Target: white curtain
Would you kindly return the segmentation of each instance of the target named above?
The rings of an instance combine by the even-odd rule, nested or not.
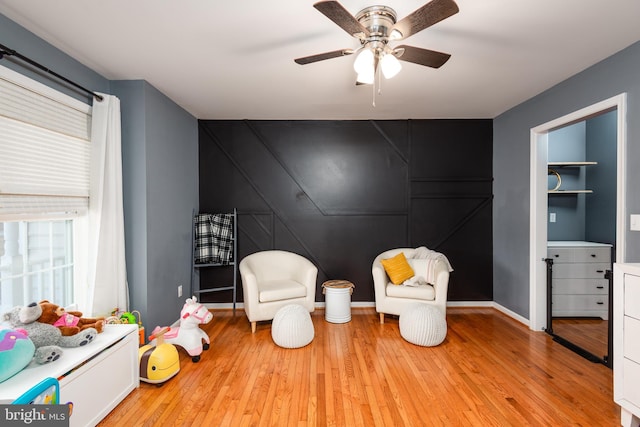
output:
[[[100,101],[94,99],[92,115],[90,184],[87,270],[88,284],[87,307],[93,316],[110,314],[113,309],[128,310],[128,292],[126,268],[122,186],[121,126],[120,111],[120,100],[114,96],[101,94],[104,99]]]

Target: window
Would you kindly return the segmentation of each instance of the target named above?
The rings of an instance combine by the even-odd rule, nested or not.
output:
[[[91,107],[19,74],[0,66],[0,307],[3,313],[17,305],[26,305],[32,302],[47,299],[66,307],[74,306],[78,299],[83,297],[82,258],[87,246],[86,220],[88,210]]]
[[[4,247],[0,251],[0,296],[2,312],[6,312],[16,305],[27,305],[31,302],[48,299],[62,306],[69,306],[74,304],[74,269],[73,220],[60,220],[56,221],[20,222],[10,222],[0,223],[0,240]]]

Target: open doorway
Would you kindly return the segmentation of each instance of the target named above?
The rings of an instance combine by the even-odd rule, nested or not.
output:
[[[550,213],[548,208],[549,176],[549,140],[555,131],[583,121],[609,113],[615,114],[616,145],[616,171],[615,196],[612,200],[615,205],[615,241],[615,251],[610,261],[619,262],[624,261],[625,243],[624,238],[625,220],[624,216],[625,172],[626,122],[626,94],[622,94],[539,126],[531,130],[531,178],[530,261],[530,328],[536,330],[545,330],[550,327],[547,314],[547,301],[548,297],[547,282],[548,265],[546,261],[548,256],[549,226]],[[564,200],[558,203],[567,205],[578,204],[577,198],[573,201]]]
[[[612,340],[612,325],[610,321],[612,265],[616,246],[616,176],[617,109],[613,109],[548,132],[548,165],[549,183],[548,187],[547,260],[548,265],[547,294],[547,332],[556,340],[591,361],[609,364]]]

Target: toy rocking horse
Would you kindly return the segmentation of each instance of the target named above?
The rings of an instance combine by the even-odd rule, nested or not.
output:
[[[197,303],[197,299],[194,295],[192,298],[188,298],[182,310],[180,319],[173,324],[168,332],[164,334],[164,341],[171,344],[182,347],[192,358],[192,362],[199,362],[202,351],[209,349],[210,340],[208,336],[198,325],[210,323],[213,316],[204,305]],[[154,331],[160,330],[159,325]],[[155,340],[150,343],[155,346]]]

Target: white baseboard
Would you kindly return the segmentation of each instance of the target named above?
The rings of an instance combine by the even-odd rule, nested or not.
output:
[[[526,326],[530,326],[529,320],[518,314],[493,301],[447,301],[447,307],[489,307],[494,308]],[[231,303],[203,303],[209,309],[233,309],[233,304]],[[358,301],[350,303],[352,307],[375,307],[375,302]],[[323,302],[315,302],[315,308],[325,308],[325,303]],[[236,309],[244,309],[243,303],[236,303]]]
[[[368,308],[375,307],[375,303],[373,302],[364,302],[358,301],[354,302],[352,301],[350,305],[352,307],[357,308],[361,308],[363,307]],[[316,302],[315,304],[315,308],[324,308],[326,307],[326,303],[324,302]]]
[[[447,301],[447,307],[494,307],[494,305],[493,301]]]
[[[209,309],[232,309],[234,304],[230,303],[204,303],[203,305]],[[351,302],[351,307],[375,307],[375,302]],[[326,304],[323,302],[315,302],[315,308],[324,308]],[[237,303],[236,306],[237,309],[244,309],[243,303]]]
[[[204,306],[208,309],[233,309],[233,303],[203,303]],[[236,305],[236,309],[244,309],[244,307],[243,303],[237,303]]]
[[[517,321],[527,326],[528,327],[530,327],[530,321],[524,317],[516,313],[497,303],[493,302],[493,307],[498,310]]]
[[[448,307],[489,307],[494,308],[502,313],[527,326],[531,326],[529,320],[518,314],[497,303],[493,301],[448,301],[447,304]]]

